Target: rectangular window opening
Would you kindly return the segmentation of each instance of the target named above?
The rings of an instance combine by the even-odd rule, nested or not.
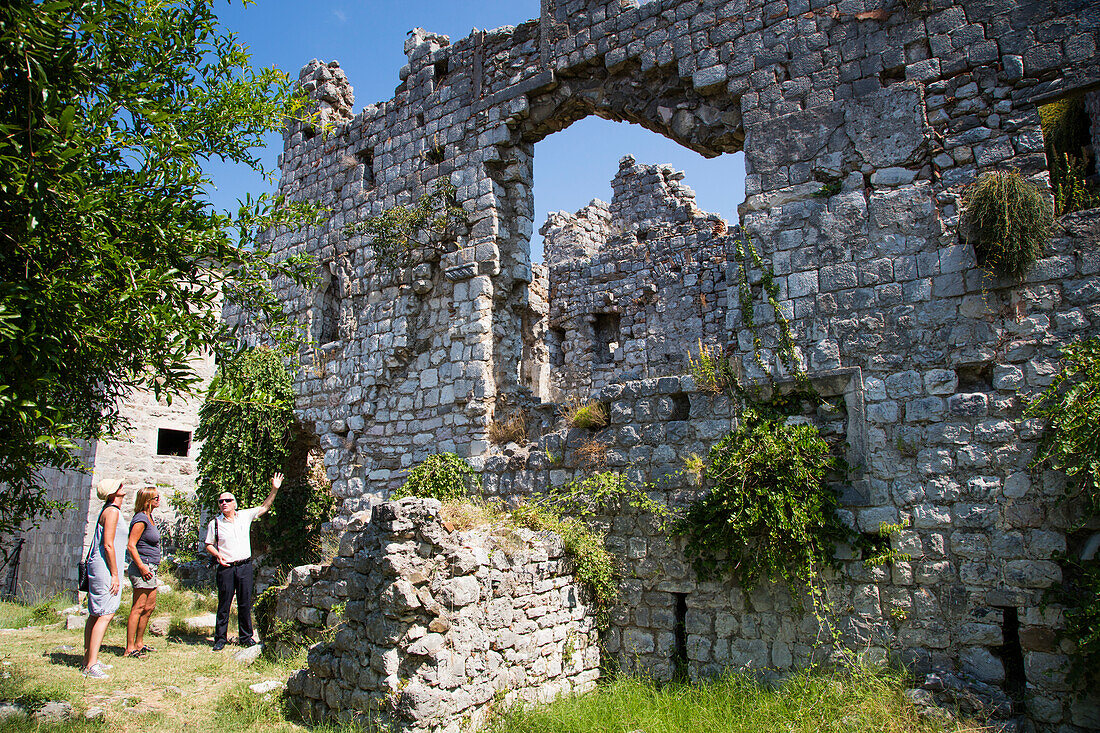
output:
[[[157,455],[168,456],[187,457],[189,451],[191,440],[191,431],[162,428],[158,429],[157,446]]]
[[[362,181],[365,188],[373,187],[375,185],[374,162],[374,154],[372,148],[366,148],[355,154],[358,161],[364,168],[362,176]]]
[[[620,346],[620,330],[621,316],[617,313],[596,313],[594,327],[594,355],[596,364],[609,364],[613,362],[615,352]]]
[[[559,367],[564,366],[565,362],[564,346],[565,334],[564,329],[551,327],[547,331],[546,339],[549,355],[549,361],[552,366]]]
[[[1073,94],[1038,107],[1045,149],[1055,201],[1056,215],[1100,207],[1100,101],[1100,90]]]
[[[1026,688],[1026,673],[1019,631],[1019,613],[1017,607],[998,607],[1002,614],[1002,644],[997,651],[1005,671],[1005,692],[1013,701],[1013,709],[1016,714],[1023,713]]]

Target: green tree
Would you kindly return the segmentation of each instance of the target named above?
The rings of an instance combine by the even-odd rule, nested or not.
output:
[[[264,171],[256,152],[264,134],[277,129],[302,106],[285,74],[275,69],[252,70],[247,52],[219,26],[210,0],[49,0],[10,0],[0,4],[0,534],[16,530],[24,520],[50,513],[39,473],[44,467],[77,468],[77,441],[92,441],[119,428],[118,398],[132,388],[145,387],[168,399],[196,383],[191,357],[202,350],[223,349],[233,334],[215,317],[223,301],[250,309],[273,333],[284,334],[289,325],[268,285],[279,275],[304,284],[313,270],[305,257],[276,262],[256,241],[256,232],[273,225],[297,225],[316,220],[316,207],[265,197],[246,200],[236,214],[216,211],[205,197],[210,183],[201,167],[214,157]]]
[[[257,545],[266,547],[285,564],[290,566],[315,561],[320,548],[319,537],[321,524],[332,516],[336,504],[321,466],[309,473],[307,465],[288,466],[293,444],[299,443],[300,431],[293,412],[294,394],[291,378],[278,352],[266,348],[246,349],[223,364],[211,384],[206,400],[200,409],[196,438],[204,441],[198,460],[199,475],[197,497],[201,507],[215,509],[214,498],[224,491],[236,495],[240,507],[254,506],[262,502],[270,490],[270,478],[275,471],[288,472],[286,483],[277,496],[269,517],[257,525]]]

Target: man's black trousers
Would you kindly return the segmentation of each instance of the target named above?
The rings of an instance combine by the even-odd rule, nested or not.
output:
[[[218,604],[215,629],[215,641],[227,641],[227,635],[231,604],[234,596],[237,598],[239,642],[253,641],[252,608],[253,598],[253,565],[250,560],[239,565],[227,566],[217,565],[216,582],[218,590]]]

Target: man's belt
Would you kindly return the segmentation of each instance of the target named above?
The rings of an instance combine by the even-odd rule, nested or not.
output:
[[[245,559],[237,561],[227,563],[225,567],[235,567],[243,565],[252,562],[252,558],[250,557]]]

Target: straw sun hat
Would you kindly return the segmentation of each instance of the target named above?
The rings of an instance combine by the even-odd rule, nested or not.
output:
[[[114,495],[122,488],[123,480],[118,478],[106,478],[97,483],[97,494],[100,500],[105,501]]]

